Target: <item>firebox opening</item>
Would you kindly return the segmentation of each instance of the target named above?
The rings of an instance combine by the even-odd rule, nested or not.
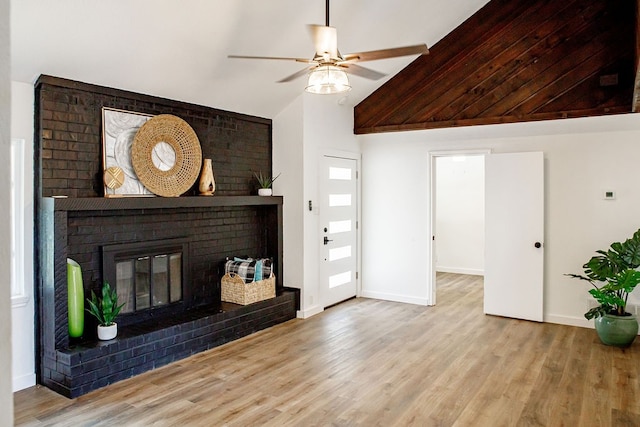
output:
[[[186,274],[188,270],[188,243],[186,239],[169,239],[165,240],[109,245],[102,247],[102,258],[103,278],[116,289],[119,303],[124,305],[121,311],[120,323],[127,324],[132,324],[165,314],[170,314],[184,309]]]
[[[116,280],[115,285],[120,303],[124,303],[121,313],[131,313],[147,309],[151,307],[160,307],[182,300],[182,252],[139,256],[134,258],[128,257],[124,258],[116,257]]]

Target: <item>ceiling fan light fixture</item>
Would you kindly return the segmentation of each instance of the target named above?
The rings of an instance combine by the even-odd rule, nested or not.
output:
[[[317,94],[333,94],[346,92],[351,89],[346,72],[342,70],[338,67],[333,65],[322,65],[310,71],[308,78],[308,83],[305,89],[306,92]]]

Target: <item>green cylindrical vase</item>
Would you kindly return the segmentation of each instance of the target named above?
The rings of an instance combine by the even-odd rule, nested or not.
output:
[[[67,274],[68,296],[68,322],[69,336],[75,338],[83,336],[84,322],[84,294],[81,267],[77,262],[67,257]]]

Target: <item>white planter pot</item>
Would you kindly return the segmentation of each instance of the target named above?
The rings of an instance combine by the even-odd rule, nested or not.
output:
[[[272,194],[272,189],[270,188],[262,188],[258,189],[258,195],[261,196],[271,196]]]
[[[114,339],[117,335],[117,323],[113,323],[112,325],[108,326],[106,326],[98,325],[97,330],[98,334],[98,338],[101,340],[109,340]]]

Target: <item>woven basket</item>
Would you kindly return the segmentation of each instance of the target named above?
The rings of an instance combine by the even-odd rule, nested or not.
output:
[[[221,280],[221,297],[222,301],[245,305],[275,297],[275,277],[273,274],[267,279],[249,283],[245,283],[243,279],[234,273],[226,273]]]
[[[131,161],[136,174],[139,180],[148,190],[157,195],[167,197],[177,197],[191,188],[200,173],[202,162],[202,155],[200,143],[195,132],[187,122],[178,117],[165,114],[153,117],[143,124],[135,135],[131,150]],[[153,162],[152,155],[154,147],[161,142],[168,144],[175,151],[175,163],[170,169],[165,171],[157,168]]]

